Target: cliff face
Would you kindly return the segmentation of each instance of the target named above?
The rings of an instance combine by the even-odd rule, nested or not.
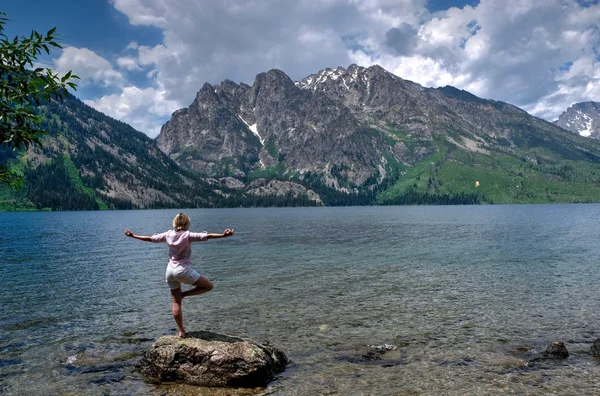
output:
[[[172,118],[162,129],[157,139],[158,147],[180,164],[214,176],[222,175],[224,163],[230,173],[243,178],[254,168],[258,170],[278,166],[286,171],[303,173],[310,171],[329,173],[334,164],[343,169],[345,177],[354,185],[361,185],[381,163],[381,153],[385,138],[381,132],[371,130],[360,122],[350,109],[321,92],[313,92],[299,88],[282,71],[273,70],[258,75],[252,87],[226,81],[215,87],[206,84],[198,94],[196,99],[189,108],[174,113]]]
[[[239,176],[252,167],[257,160],[260,143],[257,137],[252,133],[239,115],[231,110],[240,104],[236,100],[249,90],[247,86],[238,86],[226,80],[218,89],[214,89],[211,85],[205,84],[198,93],[195,100],[188,108],[180,110],[174,113],[171,120],[164,125],[157,140],[158,146],[173,159],[180,163],[185,163],[187,167],[207,175],[224,174],[227,170],[232,171],[234,175]]]

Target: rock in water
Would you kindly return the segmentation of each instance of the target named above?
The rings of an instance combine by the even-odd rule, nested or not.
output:
[[[187,337],[182,339],[176,336],[164,336],[159,338],[144,355],[139,364],[138,369],[146,379],[152,382],[178,382],[207,387],[251,387],[264,386],[286,367],[288,360],[283,352],[270,346],[262,345],[252,340],[204,331],[188,333]]]
[[[600,357],[600,338],[597,338],[591,348],[591,352],[594,357]]]
[[[566,359],[569,357],[569,353],[564,343],[562,342],[552,342],[543,353],[542,356],[543,359]]]

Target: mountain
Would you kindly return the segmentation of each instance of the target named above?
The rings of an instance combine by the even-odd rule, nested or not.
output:
[[[596,139],[600,139],[600,103],[589,101],[574,104],[561,114],[558,120],[555,121],[555,124],[563,128],[582,136],[589,137]]]
[[[265,172],[280,176],[284,173],[304,173],[314,171],[331,176],[332,172],[340,172],[355,186],[365,182],[382,163],[384,138],[378,131],[374,131],[362,124],[345,106],[341,106],[321,92],[314,93],[298,88],[291,79],[279,70],[273,70],[258,75],[252,87],[227,81],[214,87],[205,84],[190,107],[174,113],[171,120],[164,125],[157,139],[158,147],[181,165],[211,175],[230,174],[243,179],[253,172]],[[326,181],[334,184],[337,189],[344,190],[339,184],[341,177],[329,177]]]
[[[227,80],[215,86],[205,84],[190,107],[177,111],[162,129],[157,139],[158,147],[180,165],[212,177],[231,176],[246,184],[258,177],[297,182],[318,193],[326,204],[442,203],[595,201],[600,199],[600,191],[597,187],[600,157],[599,143],[579,137],[507,103],[483,99],[453,87],[427,88],[398,77],[378,66],[366,68],[351,64],[348,68],[325,69],[294,83],[283,71],[273,70],[258,75],[251,87]]]
[[[161,151],[154,140],[126,125],[95,110],[70,95],[62,103],[52,102],[39,107],[38,111],[42,118],[41,128],[49,133],[43,139],[42,148],[34,147],[12,159],[13,169],[20,173],[25,182],[24,188],[15,192],[5,187],[0,187],[0,209],[9,210],[43,209],[62,210],[75,210],[188,207],[239,206],[245,203],[256,205],[301,205],[318,204],[317,200],[309,201],[302,188],[286,192],[283,203],[271,196],[263,197],[256,190],[258,181],[247,194],[235,180],[202,178],[195,172],[183,169]],[[14,156],[13,152],[0,152],[0,162]]]
[[[189,107],[174,112],[155,140],[93,109],[71,96],[62,103],[52,102],[39,107],[43,129],[49,132],[43,141],[43,148],[33,148],[19,155],[0,150],[0,162],[9,160],[13,169],[23,175],[26,187],[16,192],[0,186],[0,210],[44,209],[69,210],[76,209],[330,205],[600,202],[600,142],[573,133],[531,115],[507,103],[483,99],[455,87],[426,88],[391,74],[379,66],[363,67],[351,65],[347,68],[326,69],[295,82],[279,69],[258,74],[251,86],[226,80],[216,85],[204,84]]]

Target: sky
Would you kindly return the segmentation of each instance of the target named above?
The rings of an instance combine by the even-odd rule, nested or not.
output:
[[[155,138],[175,110],[189,106],[204,83],[218,84],[226,79],[251,85],[256,75],[274,68],[281,70],[296,81],[327,67],[347,67],[353,63],[366,67],[377,64],[400,77],[428,87],[454,86],[484,98],[508,102],[549,121],[554,120],[573,103],[600,100],[600,0],[194,0],[89,0],[74,2],[70,0],[9,0],[0,4],[0,9],[11,20],[4,28],[8,36],[28,34],[33,30],[45,32],[56,26],[63,48],[39,60],[63,74],[71,70],[80,77],[75,95],[89,105]]]

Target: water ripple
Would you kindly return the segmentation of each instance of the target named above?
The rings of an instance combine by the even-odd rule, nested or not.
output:
[[[184,301],[184,318],[189,329],[202,329],[247,336],[282,348],[295,363],[266,391],[276,394],[495,394],[501,392],[523,394],[593,394],[600,386],[600,364],[589,355],[589,347],[600,334],[597,308],[600,304],[599,224],[600,205],[503,205],[499,206],[189,210],[193,229],[218,232],[227,227],[236,227],[236,237],[194,245],[194,267],[216,284],[212,293]],[[142,353],[157,336],[175,332],[164,274],[167,257],[166,247],[124,238],[125,227],[143,235],[166,230],[177,211],[153,211],[30,213],[0,213],[0,300],[0,392],[11,394],[164,394],[165,388],[144,383],[132,369]],[[572,354],[567,362],[528,366],[528,354],[540,353],[550,341],[563,340]],[[395,345],[382,359],[364,359],[372,345]]]

